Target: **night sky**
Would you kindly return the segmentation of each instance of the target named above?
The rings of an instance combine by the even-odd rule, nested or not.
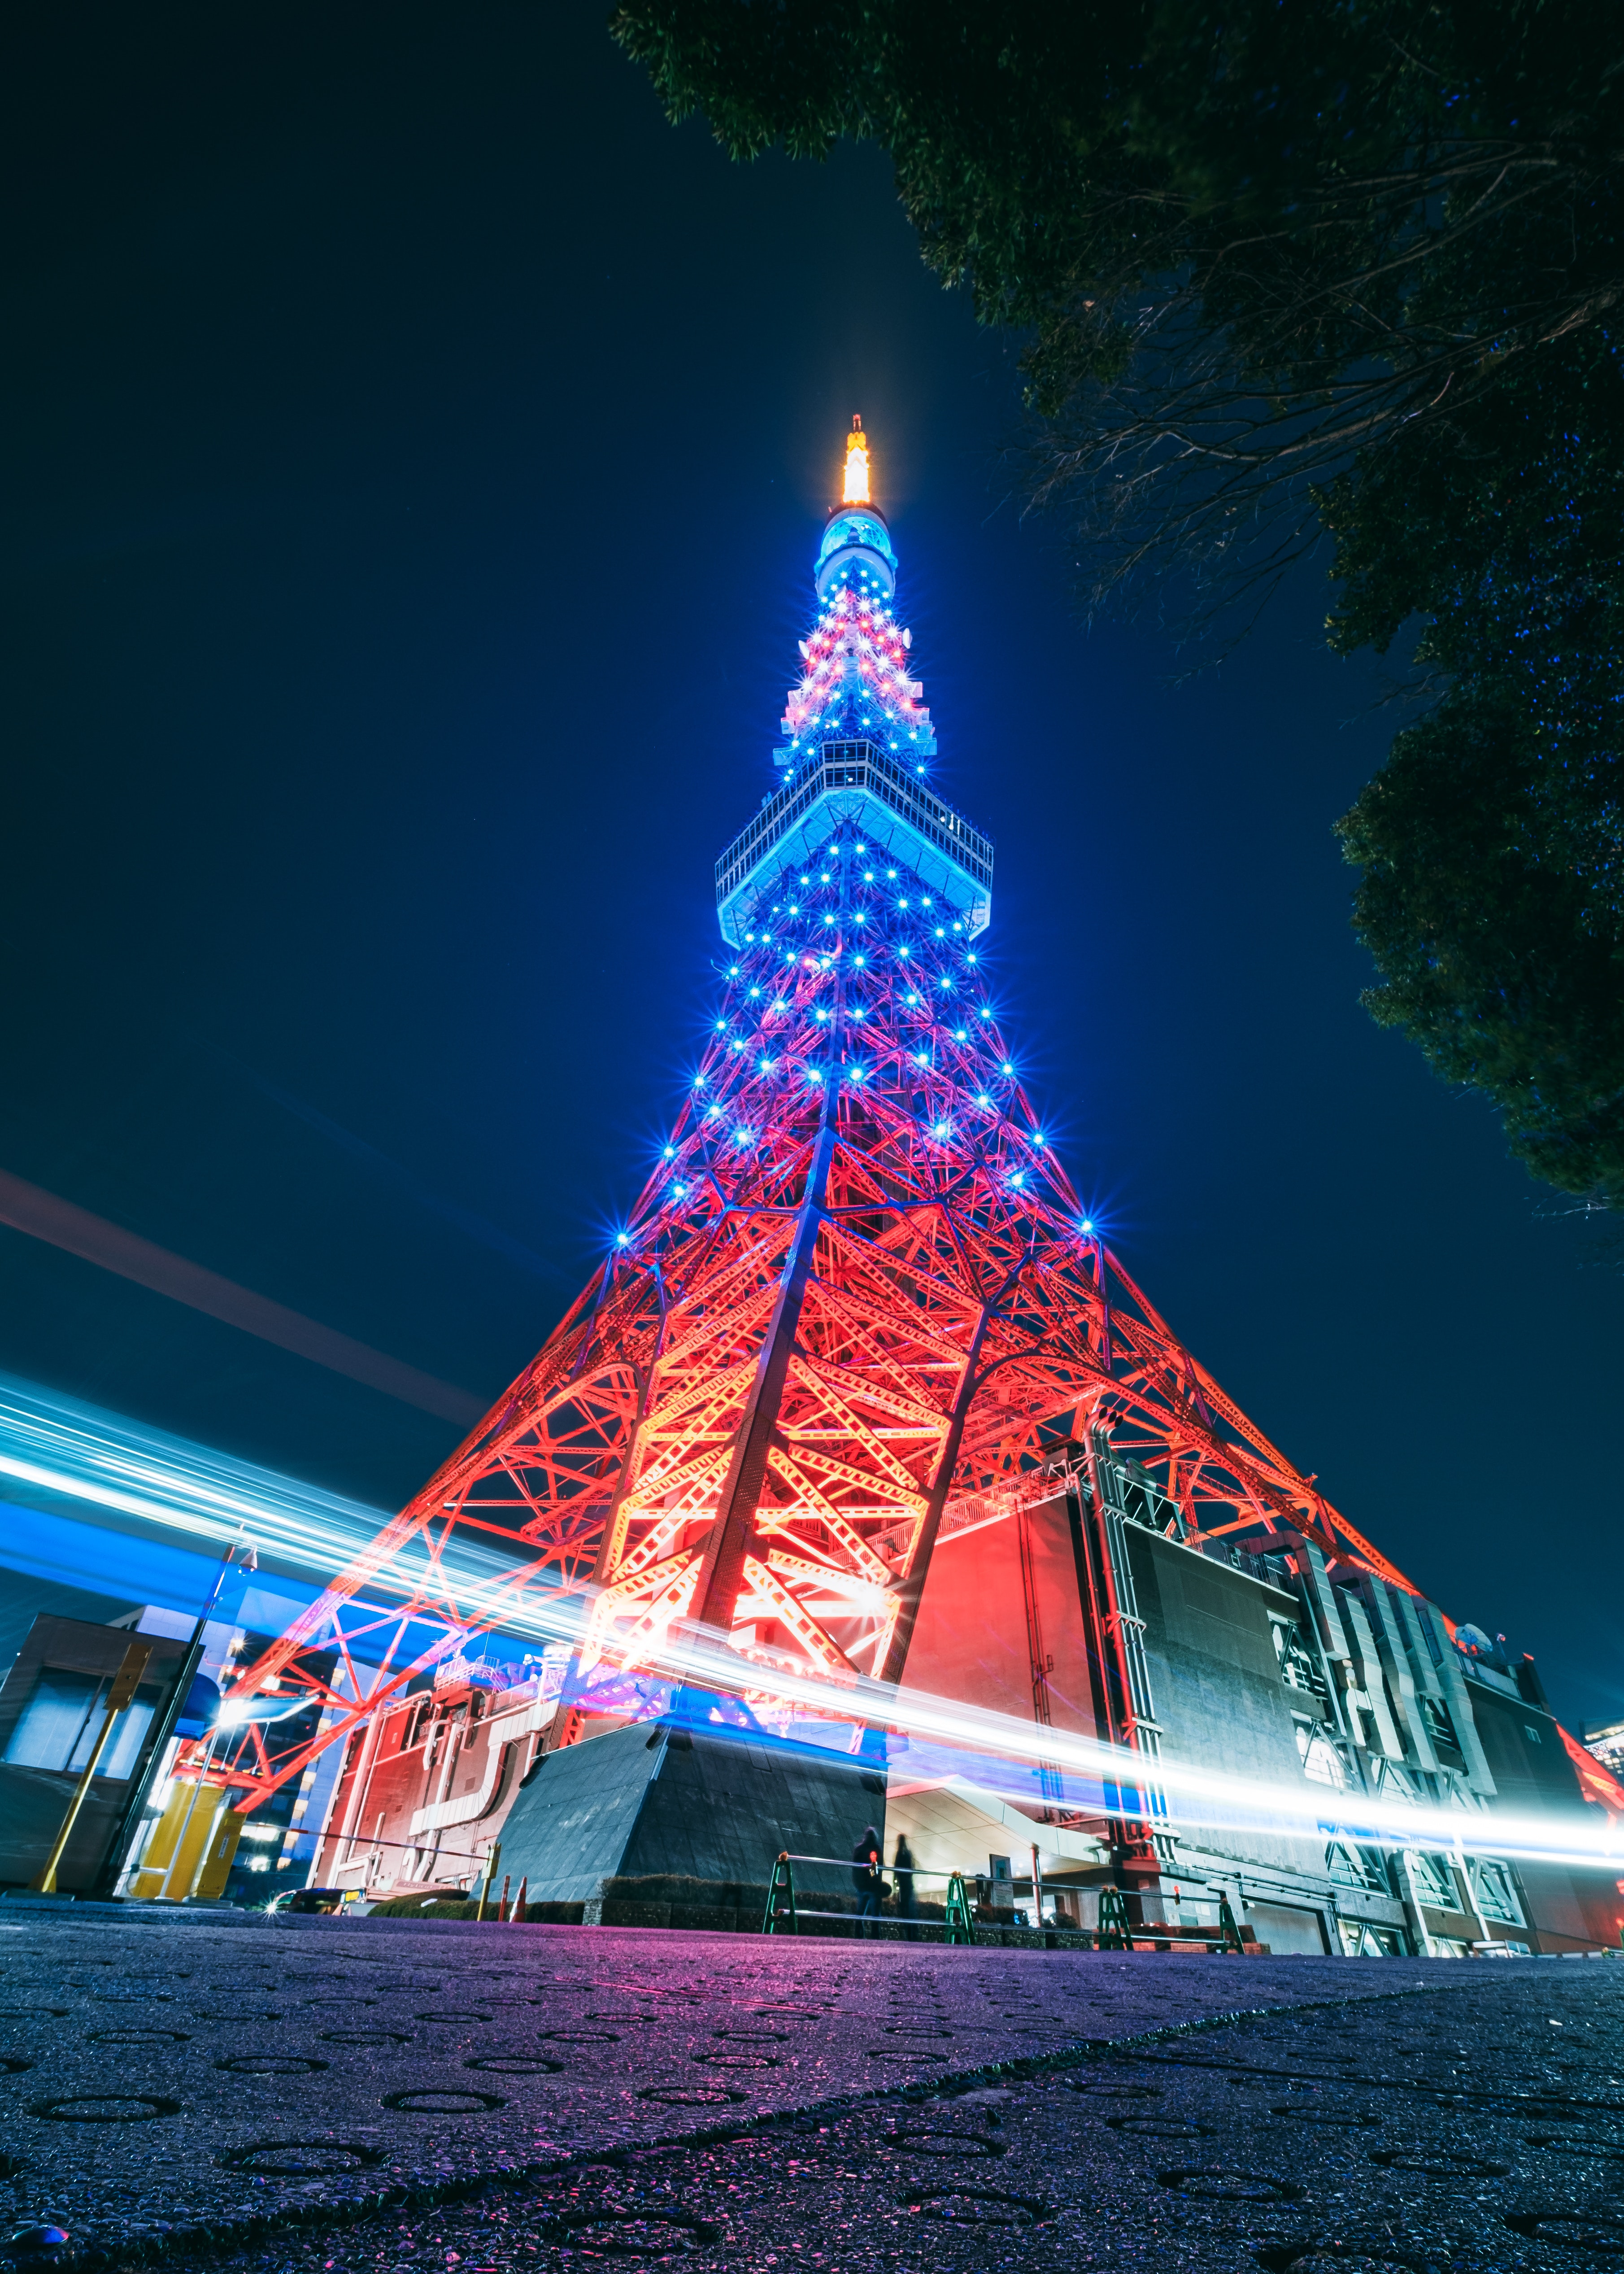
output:
[[[775,784],[769,757],[811,606],[810,567],[853,410],[870,429],[947,796],[996,838],[993,993],[1048,1129],[1132,1274],[1263,1428],[1443,1608],[1531,1650],[1569,1723],[1620,1717],[1620,1250],[1509,1163],[1488,1108],[1447,1090],[1357,1005],[1370,969],[1348,926],[1351,881],[1331,833],[1399,724],[1381,667],[1325,652],[1323,565],[1305,570],[1227,665],[1193,678],[1158,615],[1085,628],[1061,531],[1019,513],[1019,344],[988,333],[924,271],[878,154],[734,168],[696,122],[674,132],[591,7],[277,8],[39,11],[4,84],[4,738],[0,1167],[485,1399],[521,1369],[597,1261],[673,1116],[715,991],[714,857]],[[0,1367],[382,1505],[402,1501],[456,1439],[455,1427],[10,1231],[0,1231]]]

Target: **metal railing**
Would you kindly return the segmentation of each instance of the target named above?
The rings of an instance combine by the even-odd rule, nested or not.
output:
[[[875,742],[859,740],[824,742],[816,764],[775,794],[718,858],[716,866],[717,899],[721,903],[824,794],[845,787],[868,791],[897,813],[910,827],[986,890],[991,890],[994,851],[992,841],[911,777]]]
[[[974,1943],[974,1927],[963,1873],[934,1871],[914,1865],[882,1867],[876,1860],[873,1870],[890,1869],[897,1879],[912,1882],[916,1879],[936,1879],[947,1881],[947,1895],[943,1919],[923,1919],[907,1911],[898,1911],[885,1918],[875,1912],[844,1912],[807,1909],[800,1904],[791,1867],[796,1863],[826,1865],[853,1871],[861,1868],[861,1857],[833,1858],[780,1851],[772,1866],[762,1932],[798,1931],[801,1918],[835,1920],[858,1928],[891,1926],[910,1931],[910,1939],[919,1932],[940,1930],[949,1943]]]

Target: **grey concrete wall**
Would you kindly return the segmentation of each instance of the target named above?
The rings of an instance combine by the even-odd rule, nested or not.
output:
[[[1316,1711],[1315,1701],[1288,1690],[1282,1683],[1269,1630],[1269,1605],[1285,1615],[1299,1615],[1296,1600],[1253,1578],[1142,1529],[1129,1526],[1127,1532],[1163,1751],[1234,1775],[1274,1780],[1296,1794],[1305,1788],[1294,1730],[1293,1710]],[[1205,1849],[1265,1866],[1305,1873],[1315,1882],[1324,1881],[1324,1844],[1289,1837],[1180,1823],[1179,1830]]]
[[[645,1724],[634,1726],[542,1756],[514,1801],[503,1827],[500,1871],[516,1882],[527,1876],[531,1901],[591,1900],[605,1878],[673,1874],[713,1882],[764,1883],[780,1850],[837,1858],[823,1869],[795,1866],[797,1888],[853,1891],[846,1858],[869,1824],[884,1838],[884,1780],[865,1763],[777,1746],[743,1736],[693,1736]]]
[[[1497,1789],[1495,1807],[1511,1813],[1548,1813],[1558,1837],[1563,1819],[1588,1829],[1599,1813],[1585,1804],[1554,1721],[1548,1713],[1474,1679],[1465,1682],[1477,1734]],[[1576,1871],[1560,1864],[1530,1864],[1517,1867],[1531,1922],[1551,1947],[1599,1942],[1618,1948],[1624,1907],[1615,1873]]]

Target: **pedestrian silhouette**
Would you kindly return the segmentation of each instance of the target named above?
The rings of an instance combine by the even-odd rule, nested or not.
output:
[[[899,1833],[897,1839],[893,1862],[893,1871],[898,1916],[907,1923],[904,1928],[905,1939],[912,1942],[918,1939],[914,1874],[914,1858],[904,1834]]]
[[[881,1837],[873,1825],[867,1826],[853,1852],[853,1882],[859,1898],[857,1916],[859,1938],[877,1937],[882,1900],[888,1890],[880,1868],[882,1857]]]

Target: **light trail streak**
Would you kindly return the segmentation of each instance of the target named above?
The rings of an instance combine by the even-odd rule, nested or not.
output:
[[[643,1638],[637,1653],[641,1675],[729,1698],[747,1694],[830,1723],[895,1732],[929,1750],[930,1773],[960,1774],[1015,1803],[1031,1804],[1039,1770],[1061,1773],[1067,1789],[1044,1798],[1094,1817],[1147,1814],[1146,1784],[1168,1796],[1173,1825],[1350,1838],[1367,1845],[1450,1850],[1587,1868],[1624,1869],[1624,1823],[1543,1818],[1495,1810],[1479,1812],[1237,1776],[1164,1753],[1151,1769],[1137,1751],[916,1689],[862,1677],[834,1680],[792,1672],[738,1653],[719,1638],[690,1629]],[[338,1577],[382,1521],[376,1510],[13,1382],[0,1381],[0,1473],[222,1548],[245,1526],[245,1544],[293,1564],[319,1584]],[[522,1643],[577,1643],[588,1630],[593,1591],[538,1599],[512,1593],[513,1568],[494,1559],[482,1570],[465,1559],[453,1574],[468,1621],[447,1640],[482,1631]],[[714,1726],[703,1706],[691,1726]],[[240,1686],[243,1702],[253,1686],[252,1668]]]
[[[0,1222],[322,1366],[467,1428],[481,1417],[480,1399],[207,1270],[0,1169]]]
[[[386,1512],[278,1472],[154,1430],[99,1408],[0,1375],[0,1477],[148,1523],[221,1555],[246,1525],[258,1553],[321,1587],[368,1545],[389,1519]],[[491,1558],[492,1577],[504,1567]]]
[[[1145,1757],[1131,1750],[920,1690],[863,1679],[842,1685],[766,1668],[722,1645],[693,1638],[644,1654],[643,1664],[726,1696],[746,1690],[828,1716],[897,1730],[975,1759],[982,1785],[999,1789],[999,1767],[1059,1768],[1089,1788],[1069,1803],[1094,1815],[1147,1813],[1139,1785],[1148,1781]],[[1212,1828],[1286,1830],[1317,1838],[1340,1834],[1368,1844],[1454,1849],[1588,1867],[1624,1865],[1624,1826],[1563,1826],[1556,1840],[1549,1819],[1384,1801],[1370,1796],[1290,1787],[1230,1774],[1163,1754],[1154,1765],[1154,1785],[1169,1796],[1173,1819]],[[1001,1796],[1031,1802],[1030,1787],[1005,1791]],[[1112,1805],[1096,1796],[1101,1785],[1122,1795]]]
[[[140,1426],[97,1408],[7,1377],[0,1377],[0,1475],[157,1525],[222,1552],[242,1522],[252,1525],[258,1548],[324,1575],[336,1550],[349,1554],[365,1544],[387,1518],[382,1512],[278,1473]]]

